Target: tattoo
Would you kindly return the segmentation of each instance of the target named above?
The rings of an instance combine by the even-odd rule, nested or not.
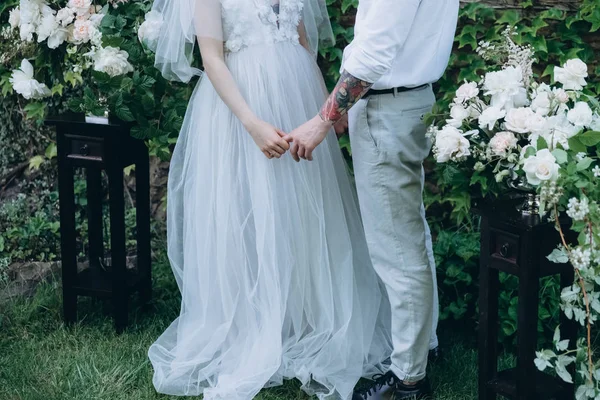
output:
[[[361,80],[353,76],[344,70],[337,84],[321,109],[319,114],[323,120],[335,123],[359,100],[363,97],[373,84]]]

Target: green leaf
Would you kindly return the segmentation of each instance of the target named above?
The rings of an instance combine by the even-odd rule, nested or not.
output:
[[[44,120],[47,109],[47,106],[45,102],[33,102],[26,105],[23,110],[25,111],[26,115],[26,119],[32,119],[40,121]]]
[[[515,26],[521,20],[521,16],[519,12],[515,10],[507,10],[503,12],[501,17],[496,21],[496,24],[500,25],[507,24],[505,25]]]
[[[587,146],[595,146],[599,144],[600,142],[600,131],[589,131],[582,134],[577,136],[577,137],[581,142],[583,144]]]
[[[569,148],[572,152],[577,153],[584,152],[582,153],[587,153],[587,149],[586,145],[583,144],[580,139],[581,135],[577,135],[572,137],[568,139]]]
[[[577,169],[578,171],[582,171],[588,169],[592,163],[593,161],[593,159],[586,157],[578,162],[577,165]]]
[[[51,142],[47,147],[45,151],[45,156],[47,159],[51,159],[56,157],[57,155],[57,147],[55,142]]]
[[[538,136],[537,145],[536,143],[537,150],[547,149],[548,147],[548,145],[545,139],[541,136],[539,138]]]
[[[553,150],[552,153],[556,159],[558,164],[563,164],[567,162],[568,160],[568,155],[566,151],[561,149],[558,149]]]
[[[115,108],[115,113],[118,118],[124,121],[130,122],[135,120],[135,118],[129,107],[128,107],[124,105],[120,107],[116,109]]]
[[[45,159],[41,156],[40,155],[36,155],[29,160],[29,170],[31,171],[38,170]]]

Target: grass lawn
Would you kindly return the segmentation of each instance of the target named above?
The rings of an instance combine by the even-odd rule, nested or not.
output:
[[[150,307],[143,309],[137,306],[137,299],[133,301],[130,326],[122,336],[114,333],[108,305],[100,301],[87,298],[79,298],[79,323],[69,329],[63,325],[61,314],[61,293],[58,281],[41,285],[36,295],[30,299],[22,299],[0,306],[0,400],[131,400],[176,399],[181,397],[158,395],[151,384],[152,370],[146,354],[149,346],[178,314],[179,296],[164,251],[154,263],[154,298]],[[430,375],[439,400],[463,400],[476,398],[477,356],[473,334],[468,337],[458,335],[453,328],[446,324],[439,329],[445,356],[432,366]],[[308,399],[295,380],[281,387],[264,390],[257,398],[263,400],[291,400]]]

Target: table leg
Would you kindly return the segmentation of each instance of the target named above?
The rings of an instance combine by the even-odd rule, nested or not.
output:
[[[496,393],[488,387],[488,383],[497,376],[498,345],[498,309],[499,287],[499,271],[489,267],[490,241],[489,229],[486,218],[483,218],[481,226],[481,246],[480,269],[479,310],[479,400],[496,400]]]
[[[126,251],[124,195],[123,169],[119,166],[110,166],[107,170],[109,182],[109,196],[110,218],[111,227],[110,232],[112,271],[112,295],[113,315],[117,332],[121,332],[126,328],[128,317],[128,292],[126,262]]]
[[[88,233],[89,251],[90,267],[99,267],[103,264],[104,250],[103,240],[102,203],[102,192],[101,169],[96,167],[90,167],[86,169],[87,187],[87,200],[88,222]]]
[[[65,148],[63,135],[57,134],[58,149],[61,149],[58,158],[59,211],[60,219],[62,287],[63,295],[63,310],[65,323],[70,324],[75,322],[77,318],[77,295],[72,287],[77,283],[77,266],[75,218],[74,181],[74,168],[70,165],[66,159],[66,154],[62,154]]]
[[[146,303],[150,301],[152,293],[151,260],[150,209],[150,186],[149,159],[147,149],[143,143],[144,148],[140,150],[140,155],[136,165],[136,212],[137,234],[137,261],[138,272],[142,277],[140,295],[142,303]]]
[[[535,352],[537,344],[538,307],[539,299],[539,269],[538,260],[532,256],[529,258],[523,257],[522,259],[527,261],[520,265],[518,303],[517,358],[517,378],[516,385],[517,395],[516,400],[530,400],[535,398],[536,394],[536,381],[537,369],[534,364]],[[533,249],[530,249],[528,254],[533,255],[540,254]]]

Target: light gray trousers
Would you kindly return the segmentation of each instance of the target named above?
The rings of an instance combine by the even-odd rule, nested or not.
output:
[[[430,150],[431,143],[425,136],[426,128],[421,119],[424,114],[430,111],[436,99],[430,86],[396,94],[373,95],[361,100],[350,110],[349,125],[353,162],[360,207],[370,254],[375,269],[386,286],[392,308],[392,337],[394,349],[392,356],[392,370],[401,380],[415,381],[425,378],[428,350],[437,346],[436,330],[439,311],[435,267],[430,230],[426,221],[422,195],[424,183],[423,162]]]

